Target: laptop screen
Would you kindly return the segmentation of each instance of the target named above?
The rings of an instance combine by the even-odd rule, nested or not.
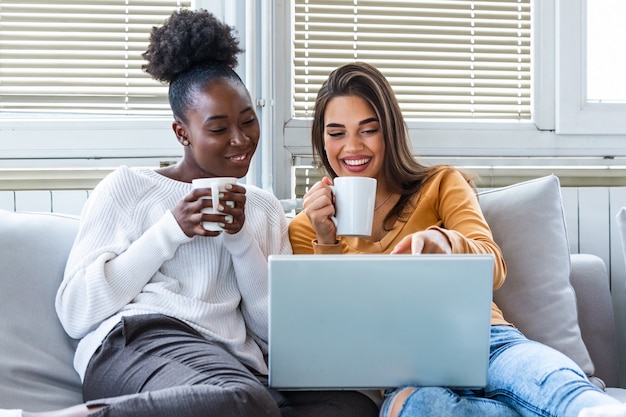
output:
[[[269,376],[270,386],[282,389],[370,389],[407,385],[465,387],[474,388],[485,386],[488,361],[494,258],[490,255],[272,255],[269,259]]]

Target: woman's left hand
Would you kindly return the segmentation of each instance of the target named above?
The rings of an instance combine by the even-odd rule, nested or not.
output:
[[[452,253],[452,248],[448,239],[443,233],[435,229],[429,229],[411,234],[404,237],[394,248],[390,254],[398,254],[405,253],[410,250],[410,254],[448,254]]]

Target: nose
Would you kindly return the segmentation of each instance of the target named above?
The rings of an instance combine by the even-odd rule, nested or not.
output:
[[[361,140],[360,136],[357,134],[347,134],[346,139],[345,146],[346,150],[353,152],[358,151],[363,149],[363,143]]]
[[[235,129],[230,141],[231,146],[241,146],[247,144],[250,140],[250,139],[243,131],[239,129]]]

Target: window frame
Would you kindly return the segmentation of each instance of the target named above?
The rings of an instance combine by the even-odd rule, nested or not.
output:
[[[464,122],[408,122],[415,153],[429,160],[487,167],[508,166],[597,166],[605,168],[625,164],[626,148],[622,143],[623,135],[563,134],[556,129],[558,101],[566,98],[557,95],[557,82],[563,82],[564,65],[557,66],[562,50],[575,49],[572,43],[557,44],[558,12],[570,5],[569,1],[543,2],[534,0],[533,5],[533,118],[531,122],[468,123]],[[291,85],[284,80],[291,80],[291,0],[195,0],[194,7],[209,9],[236,28],[246,52],[240,60],[240,71],[256,104],[263,130],[261,144],[249,176],[251,182],[273,190],[281,199],[292,196],[292,179],[289,175],[292,165],[310,156],[310,121],[290,119]],[[66,118],[62,119],[40,118],[0,119],[0,168],[21,167],[88,167],[156,164],[178,158],[183,153],[171,132],[171,117],[133,118]]]
[[[562,76],[557,73],[557,47],[566,48],[573,45],[557,45],[556,39],[559,8],[556,4],[563,0],[541,2],[536,0],[532,2],[533,34],[533,91],[532,100],[533,116],[530,122],[497,122],[413,121],[407,122],[415,154],[431,162],[443,162],[485,169],[507,166],[525,169],[531,166],[554,167],[597,167],[603,169],[618,165],[624,165],[625,146],[613,137],[588,133],[573,135],[563,135],[555,131],[557,100],[565,99],[556,94],[556,83]],[[311,120],[292,119],[290,113],[291,87],[282,82],[276,88],[277,125],[284,128],[277,130],[276,139],[283,144],[282,154],[277,157],[279,161],[306,161],[311,155],[310,134]],[[277,80],[291,80],[291,2],[287,0],[276,0],[276,37],[275,76]],[[289,197],[291,178],[284,179],[279,177],[277,187],[283,197]],[[561,65],[559,69],[563,72],[569,70]],[[594,175],[602,175],[600,171]]]
[[[614,103],[587,103],[586,66],[587,59],[586,32],[586,23],[585,19],[587,0],[569,0],[565,2],[561,0],[557,2],[558,11],[557,34],[557,49],[559,56],[557,71],[558,75],[557,94],[556,133],[565,135],[576,134],[617,135],[626,133],[626,104]]]
[[[123,116],[109,115],[97,116],[64,114],[60,115],[50,115],[35,113],[22,114],[0,117],[0,168],[45,167],[64,167],[116,166],[120,164],[139,165],[153,165],[179,158],[183,154],[179,144],[174,138],[171,126],[173,120],[172,116]],[[192,0],[192,7],[208,9],[224,19],[238,16],[231,9],[242,6],[244,0],[229,1],[225,0]]]

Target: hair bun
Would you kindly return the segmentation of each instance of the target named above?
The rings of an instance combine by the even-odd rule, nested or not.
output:
[[[239,46],[239,40],[233,35],[234,29],[219,20],[211,13],[205,10],[195,10],[182,9],[174,12],[161,26],[152,28],[149,47],[142,55],[147,62],[141,68],[155,79],[164,82],[170,82],[179,75],[193,68],[203,66],[226,66],[234,69],[237,65],[237,54],[244,52]]]

